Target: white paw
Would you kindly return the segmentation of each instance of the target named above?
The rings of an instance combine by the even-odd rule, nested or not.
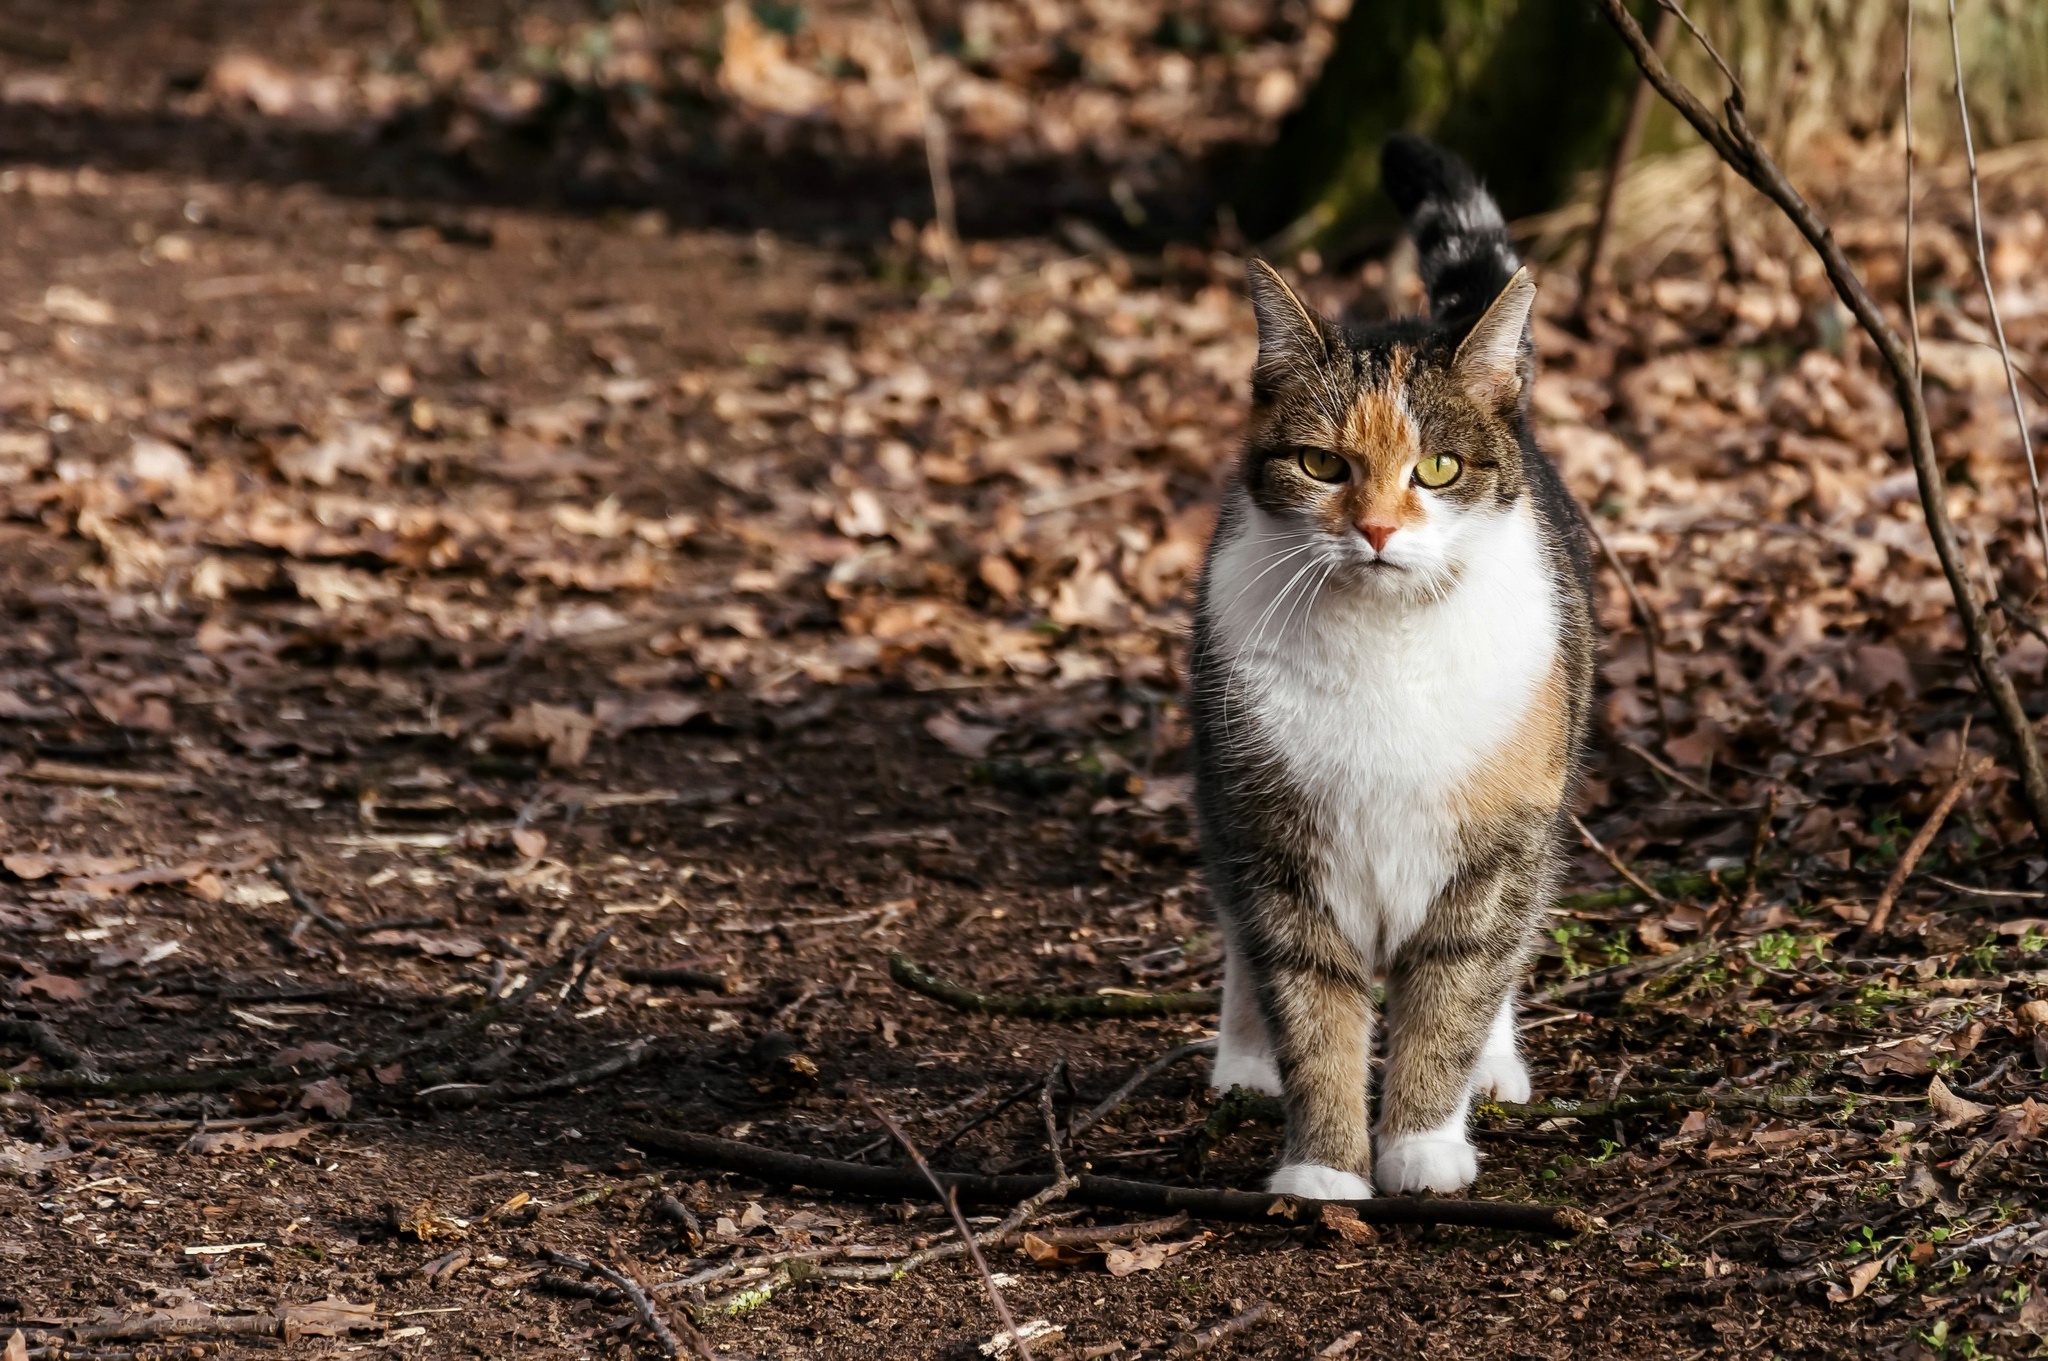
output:
[[[1324,1165],[1303,1163],[1282,1166],[1269,1177],[1267,1188],[1270,1192],[1318,1200],[1360,1200],[1372,1198],[1372,1186],[1361,1176]]]
[[[1277,1066],[1270,1053],[1220,1048],[1212,1068],[1211,1086],[1226,1093],[1233,1087],[1240,1086],[1266,1095],[1279,1096],[1283,1093]]]
[[[1471,1080],[1473,1092],[1480,1097],[1508,1103],[1525,1103],[1530,1100],[1532,1089],[1528,1072],[1519,1055],[1513,1052],[1490,1051],[1482,1053],[1474,1069]]]
[[[1382,1137],[1375,1172],[1376,1180],[1383,1191],[1394,1194],[1428,1191],[1452,1192],[1470,1185],[1477,1177],[1477,1154],[1462,1133],[1451,1135],[1433,1131],[1419,1134],[1387,1136]]]

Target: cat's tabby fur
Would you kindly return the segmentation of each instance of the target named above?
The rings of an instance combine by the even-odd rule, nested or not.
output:
[[[1267,1089],[1286,1098],[1286,1149],[1272,1189],[1326,1199],[1465,1187],[1478,1171],[1465,1126],[1473,1093],[1526,1100],[1530,1086],[1516,1047],[1515,991],[1552,886],[1561,822],[1575,790],[1588,721],[1595,655],[1586,539],[1568,490],[1529,432],[1532,283],[1510,248],[1498,210],[1462,162],[1419,138],[1397,137],[1386,147],[1384,182],[1410,222],[1433,316],[1348,331],[1315,315],[1267,265],[1250,268],[1259,335],[1251,436],[1222,508],[1200,586],[1192,690],[1199,800],[1210,882],[1228,943],[1216,1085]],[[1386,1030],[1375,1165],[1367,1108],[1375,979],[1386,980]]]

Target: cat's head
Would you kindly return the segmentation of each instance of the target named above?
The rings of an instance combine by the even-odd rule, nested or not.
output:
[[[1330,584],[1419,599],[1442,595],[1522,495],[1526,485],[1520,430],[1533,361],[1527,336],[1535,286],[1526,269],[1518,271],[1476,321],[1452,327],[1403,322],[1371,333],[1350,333],[1315,314],[1271,267],[1255,259],[1248,270],[1259,333],[1252,427],[1242,474],[1251,502],[1287,532],[1304,533],[1335,566]]]

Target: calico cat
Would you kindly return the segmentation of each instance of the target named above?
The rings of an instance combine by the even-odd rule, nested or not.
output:
[[[1355,331],[1321,319],[1262,261],[1249,268],[1259,336],[1250,437],[1225,497],[1201,578],[1190,686],[1198,796],[1208,878],[1226,938],[1223,1015],[1213,1081],[1283,1095],[1287,1119],[1284,1156],[1270,1189],[1324,1199],[1464,1188],[1478,1173],[1465,1123],[1473,1093],[1526,1101],[1530,1083],[1518,1053],[1514,994],[1552,888],[1561,820],[1575,791],[1588,723],[1595,650],[1587,540],[1569,491],[1529,431],[1534,284],[1511,250],[1498,208],[1461,161],[1422,139],[1398,135],[1383,148],[1383,182],[1410,224],[1432,315]],[[1366,1102],[1376,977],[1386,980],[1386,1034],[1375,1160]]]

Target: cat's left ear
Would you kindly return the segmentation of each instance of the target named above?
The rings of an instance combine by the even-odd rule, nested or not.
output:
[[[1502,408],[1519,402],[1531,372],[1532,356],[1528,328],[1537,288],[1526,265],[1518,270],[1460,344],[1453,362],[1453,371],[1474,399],[1489,407]]]

